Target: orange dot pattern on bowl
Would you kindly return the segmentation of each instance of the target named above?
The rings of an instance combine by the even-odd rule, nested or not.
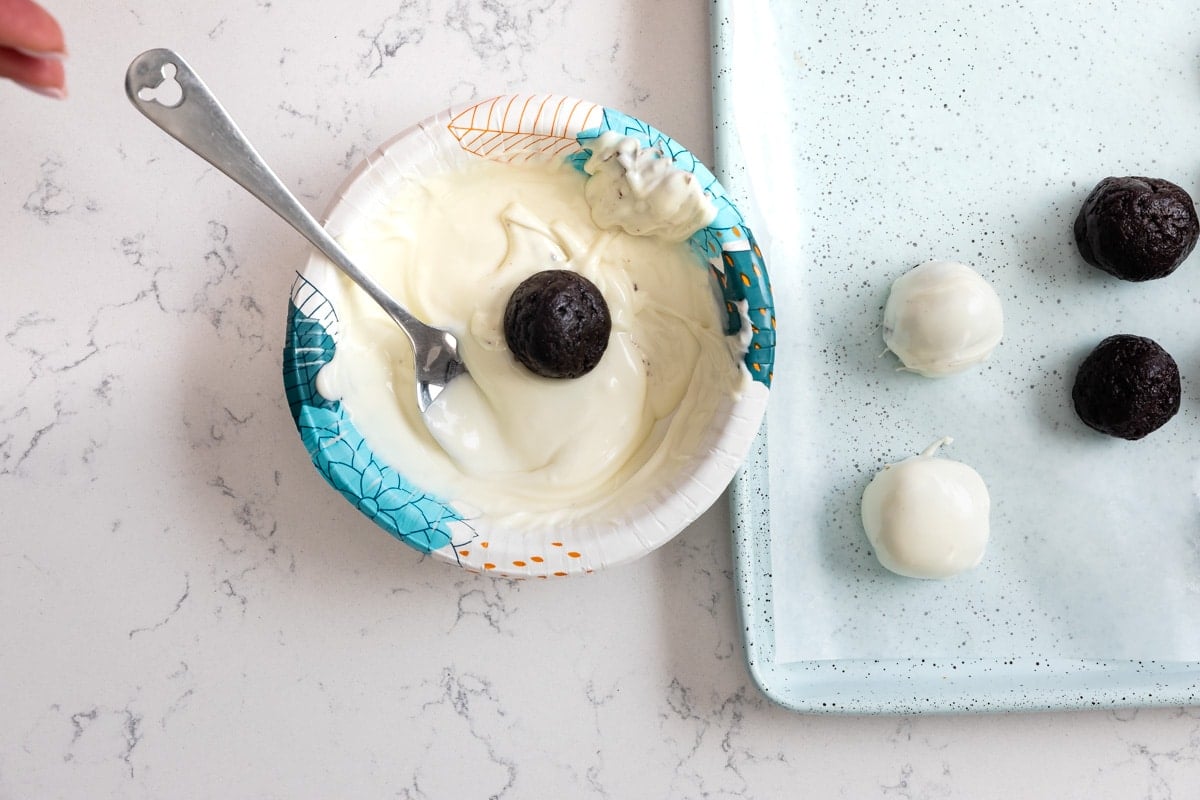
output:
[[[532,554],[524,558],[518,558],[509,562],[512,567],[518,569],[536,568],[537,565],[547,564],[547,557],[541,554]],[[575,550],[566,550],[566,545],[561,541],[554,541],[549,543],[551,547],[563,550],[562,555],[572,560],[583,559],[583,553]],[[486,561],[481,564],[479,569],[473,569],[468,565],[462,565],[469,570],[476,573],[492,571],[500,569],[500,565],[493,561]],[[571,573],[564,570],[556,570],[548,574],[539,574],[535,576],[543,579],[551,576],[560,577],[566,577]],[[465,548],[457,551],[459,556],[463,558],[468,558],[473,550]],[[478,542],[478,547],[487,550],[491,544],[488,540]],[[595,570],[589,568],[584,568],[583,573],[590,573]]]

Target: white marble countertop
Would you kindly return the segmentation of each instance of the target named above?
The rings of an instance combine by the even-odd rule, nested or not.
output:
[[[514,582],[470,575],[421,558],[374,527],[322,482],[295,433],[281,388],[280,357],[288,290],[307,246],[262,206],[142,119],[123,98],[123,71],[134,55],[153,46],[175,47],[204,76],[280,174],[312,208],[322,210],[347,172],[389,135],[452,103],[517,89],[556,91],[595,100],[652,120],[708,160],[712,153],[708,9],[696,0],[591,4],[570,0],[365,0],[345,10],[311,2],[124,3],[117,7],[63,0],[50,6],[67,31],[70,99],[60,103],[0,85],[5,125],[0,220],[8,267],[0,300],[0,364],[7,376],[0,404],[0,798],[111,797],[907,797],[1194,797],[1200,789],[1200,711],[1181,709],[960,717],[876,718],[804,717],[778,708],[757,693],[744,666],[732,584],[728,511],[717,506],[676,540],[636,564],[566,582]]]

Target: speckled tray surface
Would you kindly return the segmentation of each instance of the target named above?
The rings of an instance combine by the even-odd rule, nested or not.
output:
[[[1195,703],[1200,695],[1200,547],[1200,344],[1194,312],[1200,300],[1200,256],[1194,255],[1171,277],[1144,285],[1119,282],[1087,266],[1075,251],[1070,225],[1090,187],[1106,175],[1149,175],[1200,193],[1200,99],[1199,24],[1190,4],[1006,3],[994,0],[963,6],[920,0],[856,7],[777,0],[714,0],[716,171],[748,215],[771,264],[781,339],[769,416],[750,460],[733,484],[735,558],[750,670],[765,694],[785,706],[808,712],[877,713],[1030,710]],[[862,533],[858,498],[875,470],[920,450],[943,434],[956,439],[944,454],[977,468],[992,492],[992,538],[982,566],[948,582],[911,581],[879,567]],[[1006,339],[982,369],[939,381],[897,372],[878,329],[890,282],[922,260],[966,261],[993,283],[1006,307]],[[1077,364],[1101,338],[1120,331],[1153,337],[1175,356],[1184,378],[1180,415],[1144,441],[1129,443],[1094,434],[1075,419],[1068,395]]]

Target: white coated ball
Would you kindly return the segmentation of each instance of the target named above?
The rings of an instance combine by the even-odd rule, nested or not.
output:
[[[990,497],[982,479],[974,469],[963,463],[935,456],[937,449],[953,440],[947,437],[936,442],[921,454],[884,467],[868,485],[862,497],[861,514],[867,537],[880,563],[890,571],[912,578],[947,578],[972,568],[981,561],[989,538]]]
[[[1003,334],[1003,313],[1000,298],[988,282],[968,266],[957,262],[929,261],[918,266],[901,276],[893,283],[884,311],[883,336],[887,348],[898,356],[905,368],[927,377],[940,377],[958,373],[985,360],[1000,342]]]

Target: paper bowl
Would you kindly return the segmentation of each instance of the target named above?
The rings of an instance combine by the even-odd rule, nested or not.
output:
[[[674,140],[635,118],[596,104],[557,95],[507,95],[443,112],[397,135],[366,159],[348,178],[326,215],[326,227],[335,237],[384,201],[404,174],[441,172],[480,158],[505,163],[538,159],[567,159],[581,170],[592,140],[612,129],[671,156],[678,167],[694,173],[719,211],[713,223],[692,236],[691,245],[708,260],[714,286],[725,301],[725,331],[745,352],[743,363],[751,379],[737,396],[728,398],[713,420],[699,454],[648,499],[609,518],[554,531],[510,530],[485,515],[472,515],[457,498],[436,496],[422,489],[415,465],[382,463],[356,428],[342,403],[322,398],[316,387],[316,375],[333,356],[339,341],[338,307],[343,301],[343,285],[334,266],[314,252],[298,275],[291,293],[283,362],[286,393],[296,426],[317,470],[344,498],[391,535],[432,557],[470,570],[517,577],[549,577],[585,573],[633,560],[670,540],[713,504],[730,481],[746,455],[762,420],[772,375],[775,339],[773,302],[763,258],[740,213],[708,169]]]

